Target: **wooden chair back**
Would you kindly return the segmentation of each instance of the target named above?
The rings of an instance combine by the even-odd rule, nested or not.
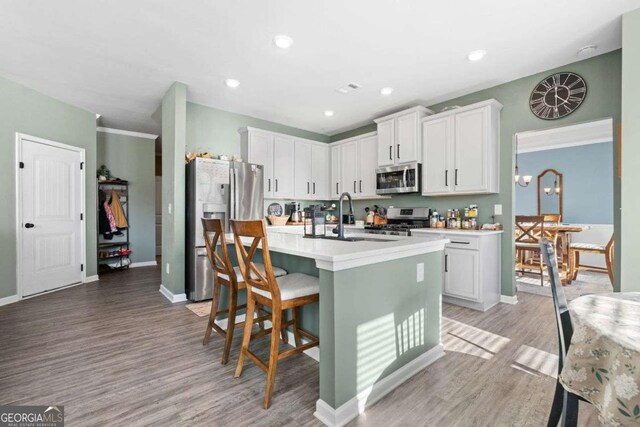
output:
[[[542,236],[544,236],[544,216],[528,216],[520,215],[515,218],[516,232],[516,243],[535,244],[539,244]]]
[[[224,231],[224,225],[221,219],[209,219],[201,218],[202,222],[205,246],[210,263],[214,271],[215,277],[219,274],[227,275],[234,283],[237,279],[230,258]],[[219,241],[220,254],[217,249]]]
[[[237,253],[238,263],[248,289],[251,293],[252,288],[256,288],[270,292],[272,302],[279,304],[281,300],[280,290],[273,272],[268,245],[266,228],[264,220],[231,220],[231,227],[234,234],[235,247]],[[256,252],[259,246],[261,246],[264,269],[265,273],[264,275],[256,265],[255,258]],[[242,242],[242,238],[248,238],[252,239],[251,243],[248,249]]]
[[[547,223],[558,224],[561,222],[562,216],[561,214],[545,214],[543,215],[544,219],[544,222]]]
[[[555,251],[555,244],[547,239],[541,239],[540,247],[544,262],[547,265],[548,273],[550,280],[556,318],[559,344],[559,375],[562,370],[569,345],[573,334],[573,330],[567,302],[561,281]]]

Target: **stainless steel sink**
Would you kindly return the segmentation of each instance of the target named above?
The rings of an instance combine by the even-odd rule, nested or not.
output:
[[[385,242],[394,241],[397,239],[383,239],[379,238],[359,237],[346,237],[341,239],[336,236],[323,236],[322,239],[335,240],[349,242],[365,241],[372,242]]]

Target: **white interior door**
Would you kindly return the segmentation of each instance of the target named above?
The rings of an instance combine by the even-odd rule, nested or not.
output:
[[[21,261],[22,295],[27,296],[47,291],[82,281],[82,265],[83,261],[82,244],[82,193],[81,172],[82,153],[26,139],[21,139],[21,161],[25,166],[19,170],[22,175],[19,195],[21,206],[21,218],[17,218],[21,229]]]

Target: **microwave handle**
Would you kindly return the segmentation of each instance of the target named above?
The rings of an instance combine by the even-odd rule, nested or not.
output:
[[[403,172],[403,180],[402,178],[403,183],[403,187],[407,187],[407,176],[408,166],[405,166]]]

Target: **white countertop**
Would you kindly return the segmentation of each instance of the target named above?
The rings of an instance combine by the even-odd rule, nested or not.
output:
[[[456,229],[434,228],[424,228],[420,229],[412,229],[410,233],[420,235],[440,234],[447,235],[447,234],[456,235],[477,236],[475,237],[489,235],[502,234],[504,230],[474,230]]]
[[[333,271],[338,271],[361,266],[444,250],[444,246],[450,240],[434,237],[406,237],[365,234],[354,228],[347,228],[345,233],[347,237],[353,236],[380,239],[386,241],[358,241],[354,242],[315,238],[303,238],[302,227],[298,230],[293,230],[296,226],[268,227],[268,241],[270,251],[314,259],[318,268]],[[227,239],[230,243],[234,236],[228,235]],[[251,244],[248,238],[245,244]]]

